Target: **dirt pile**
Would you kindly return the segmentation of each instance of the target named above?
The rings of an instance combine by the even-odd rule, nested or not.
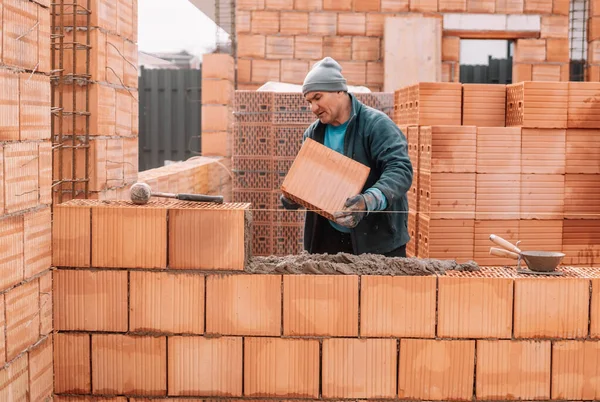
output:
[[[315,274],[370,275],[414,276],[423,275],[429,275],[437,273],[443,273],[450,270],[465,271],[475,271],[479,270],[478,264],[472,261],[460,264],[453,260],[447,260],[387,257],[373,254],[354,255],[343,253],[333,255],[325,254],[310,254],[305,252],[301,254],[281,257],[276,256],[262,257],[252,257],[246,267],[245,271],[250,273],[265,274]]]

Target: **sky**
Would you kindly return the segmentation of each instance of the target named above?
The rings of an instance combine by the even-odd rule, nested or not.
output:
[[[139,31],[138,44],[139,50],[147,52],[157,52],[186,50],[191,53],[199,56],[215,48],[216,27],[213,21],[206,16],[187,0],[138,0],[138,17]]]

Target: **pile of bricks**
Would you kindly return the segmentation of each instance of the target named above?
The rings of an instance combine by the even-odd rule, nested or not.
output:
[[[235,91],[234,110],[235,122],[233,130],[233,201],[238,202],[247,202],[252,204],[254,225],[253,250],[254,255],[280,255],[297,254],[303,250],[304,211],[290,211],[283,209],[280,200],[281,193],[280,188],[302,144],[303,135],[308,126],[316,120],[315,116],[301,93],[262,92],[239,90]],[[393,94],[381,93],[356,93],[357,99],[367,105],[392,115],[393,111]]]
[[[597,143],[600,132],[599,105],[593,100],[600,89],[597,83],[551,83],[524,82],[510,85],[446,84],[419,84],[396,91],[395,118],[408,139],[410,156],[415,174],[409,196],[409,230],[412,237],[408,252],[419,257],[473,259],[482,265],[511,264],[515,261],[489,256],[489,235],[493,233],[514,242],[521,240],[520,247],[525,250],[563,251],[566,255],[563,263],[570,265],[596,266],[598,254],[597,244],[600,233],[600,210],[596,203],[600,173],[596,161],[600,160]]]
[[[54,48],[56,69],[60,68],[60,58],[63,60],[63,75],[74,74],[71,83],[54,85],[55,98],[53,106],[57,106],[62,92],[64,116],[60,127],[59,116],[55,118],[54,134],[66,136],[69,146],[74,143],[69,139],[76,135],[75,145],[82,145],[81,136],[87,133],[90,137],[89,145],[88,170],[90,198],[106,198],[105,193],[115,193],[137,180],[138,166],[138,117],[139,103],[138,99],[137,0],[100,0],[91,2],[91,23],[89,33],[86,27],[88,17],[83,11],[87,6],[87,0],[78,0],[77,19],[73,19],[73,2],[63,4],[64,14],[62,21],[65,27],[64,48]],[[85,152],[83,148],[76,149],[76,171],[73,177],[73,149],[65,148],[55,152],[55,177],[59,177],[60,168],[58,162],[62,153],[62,177],[68,179],[85,179]],[[90,37],[90,47],[89,75],[87,75],[85,46],[88,33]],[[71,198],[72,192],[71,184],[65,184],[63,191],[63,202]],[[55,30],[59,31],[61,18],[60,7],[56,6]],[[86,131],[85,113],[89,113],[89,126]],[[77,192],[83,191],[83,182],[76,185]],[[86,112],[86,91],[89,92],[89,104]],[[78,43],[76,51],[69,43],[74,41]],[[78,101],[73,106],[73,91]],[[54,198],[57,202],[59,187],[58,186]],[[70,113],[77,113],[75,120]],[[76,198],[84,197],[81,192]],[[74,56],[76,64],[72,65]],[[73,30],[75,23],[78,28]]]
[[[227,170],[221,164],[224,158],[195,157],[183,162],[174,163],[161,167],[144,171],[138,173],[138,181],[147,183],[151,187],[153,191],[171,193],[192,193],[201,194],[220,195],[223,184],[219,180],[223,174],[219,173]],[[128,194],[120,194],[129,197],[128,192],[122,192]],[[122,196],[117,199],[123,199]]]
[[[0,5],[0,167],[0,401],[45,400],[51,397],[53,389],[52,296],[51,255],[51,222],[52,148],[50,140],[51,88],[49,73],[51,69],[50,44],[50,1],[3,0]]]
[[[157,203],[143,208],[120,203],[72,201],[56,207],[54,263],[58,268],[54,276],[55,370],[56,400],[63,402],[77,396],[146,398],[151,397],[251,397],[323,399],[498,400],[598,399],[600,387],[595,375],[600,359],[600,270],[589,268],[561,268],[562,278],[521,276],[505,268],[485,268],[475,273],[451,271],[443,275],[420,276],[247,274],[241,271],[243,256],[244,218],[249,204],[227,204],[215,210],[183,203]]]

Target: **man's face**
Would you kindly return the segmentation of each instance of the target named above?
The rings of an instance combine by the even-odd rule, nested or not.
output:
[[[310,92],[305,95],[305,98],[311,107],[311,111],[316,115],[323,124],[330,124],[335,121],[338,117],[343,104],[343,92]]]

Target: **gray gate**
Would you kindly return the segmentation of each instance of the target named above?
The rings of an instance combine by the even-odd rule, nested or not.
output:
[[[181,161],[201,153],[201,69],[184,69],[178,70],[162,69],[148,70],[142,68],[139,83],[139,171],[163,166],[166,160]]]
[[[513,62],[512,57],[505,59],[495,59],[491,57],[488,57],[488,65],[460,65],[460,82],[465,83],[510,84],[512,81],[512,66]]]

